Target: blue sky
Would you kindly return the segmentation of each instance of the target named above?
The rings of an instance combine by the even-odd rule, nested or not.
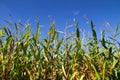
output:
[[[75,19],[79,21],[79,27],[87,32],[90,31],[90,26],[86,23],[88,19],[89,21],[92,19],[96,26],[96,30],[99,32],[102,29],[114,29],[116,24],[120,23],[120,1],[118,0],[0,0],[0,24],[4,24],[4,20],[7,20],[13,22],[13,23],[19,21],[17,20],[21,20],[23,24],[24,23],[28,23],[28,22],[32,24],[32,30],[34,31],[36,28],[35,24],[36,22],[36,17],[39,16],[39,20],[42,26],[43,26],[42,31],[44,36],[45,32],[49,29],[49,25],[50,21],[55,20],[56,22],[56,26],[55,26],[58,30],[62,30],[66,27],[64,26],[71,24],[72,22],[73,24]],[[108,26],[104,26],[104,23],[108,24]],[[51,16],[51,19],[48,19],[48,16]],[[69,30],[72,31],[73,31],[73,29]],[[86,16],[86,20],[85,18]]]

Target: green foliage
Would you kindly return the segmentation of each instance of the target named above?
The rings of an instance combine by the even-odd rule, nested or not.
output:
[[[40,24],[37,25],[37,29],[35,34],[31,36],[31,32],[32,33],[30,29],[31,25],[29,24],[25,27],[25,32],[20,32],[19,27],[17,23],[14,24],[16,34],[8,28],[7,27],[3,27],[0,31],[0,80],[52,80],[118,80],[120,75],[120,53],[119,48],[115,46],[120,44],[118,40],[117,42],[116,36],[118,36],[118,26],[117,26],[115,31],[114,36],[108,37],[111,39],[109,41],[105,36],[105,31],[103,31],[102,35],[102,39],[98,40],[97,37],[96,31],[95,31],[93,22],[91,20],[92,38],[88,37],[86,40],[85,37],[79,36],[81,35],[78,27],[78,23],[75,25],[76,29],[75,34],[71,34],[65,37],[61,38],[57,35],[59,35],[58,31],[54,28],[54,22],[51,22],[50,27],[50,29],[48,33],[47,38],[44,38],[40,39]],[[98,44],[101,43],[101,45]]]

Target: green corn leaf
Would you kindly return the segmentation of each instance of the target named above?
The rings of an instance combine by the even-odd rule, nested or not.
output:
[[[17,24],[16,23],[14,24],[16,31],[19,29]]]
[[[45,53],[44,55],[43,55],[46,61],[49,62],[49,60],[47,56],[46,55]]]
[[[102,77],[102,80],[105,80],[105,74],[106,66],[106,62],[104,62],[103,67],[102,75],[103,73]]]
[[[115,76],[117,79],[119,75],[118,76],[118,71],[119,70],[115,69],[114,68]]]
[[[79,41],[80,38],[80,32],[78,26],[78,22],[76,25],[76,36]]]
[[[114,37],[117,37],[115,36],[120,35],[118,33],[119,25],[119,23],[116,27],[116,29],[114,33]]]
[[[103,30],[102,35],[102,42],[101,40],[102,46],[106,49],[107,49],[106,45],[105,42],[106,44],[105,38],[105,34]]]
[[[20,41],[21,41],[26,38],[28,38],[29,34],[29,32],[27,32],[24,34],[23,35],[20,39]]]
[[[102,33],[102,39],[101,43],[104,48],[107,49],[106,44],[105,38],[105,34],[103,30]]]
[[[112,47],[110,47],[109,50],[109,58],[110,60],[113,54],[112,53]]]
[[[27,72],[29,76],[30,80],[33,80],[34,79],[30,71],[26,66],[25,69]]]
[[[71,80],[73,80],[78,73],[77,71],[73,73],[70,79]],[[81,80],[82,80],[82,79],[81,78]]]
[[[26,33],[24,33],[20,39],[20,41],[21,41],[26,38],[27,41],[30,36],[31,31],[30,30],[30,25],[28,23],[26,30],[27,30]]]
[[[0,35],[4,34],[3,33],[2,29],[1,31],[0,29]]]
[[[113,37],[108,37],[114,41],[116,41],[120,48],[120,42],[116,39]],[[109,44],[111,44],[110,41]]]
[[[80,36],[80,32],[78,26],[78,22],[76,25],[76,36],[77,38],[76,43],[76,47],[79,49],[77,50],[81,49]]]
[[[100,76],[95,67],[92,63],[91,65],[93,69],[94,69],[96,78],[97,80],[101,80]]]
[[[12,44],[13,38],[14,37],[10,36],[7,38],[7,42],[4,46],[4,49],[7,49],[8,46],[10,46],[11,42]]]
[[[96,45],[97,45],[97,36],[96,32],[94,28],[93,22],[91,20],[91,26],[93,38]]]
[[[83,80],[85,76],[85,74],[83,74],[80,79],[81,80]]]
[[[0,37],[3,37],[4,35],[4,34],[3,30],[0,30]]]
[[[61,45],[63,41],[63,39],[61,40],[59,40],[57,45],[56,46],[56,52],[55,53],[57,54]]]
[[[9,35],[8,31],[6,27],[4,27],[4,30],[7,35],[8,37]]]
[[[90,60],[95,58],[99,56],[99,55],[103,53],[99,53],[97,54],[93,55],[95,56],[90,57]]]
[[[58,36],[56,31],[54,30],[51,36],[51,43],[55,41],[56,40]]]
[[[9,33],[9,36],[12,35],[12,34],[9,28],[7,28]]]
[[[76,40],[76,47],[79,51],[81,48],[81,43],[80,42]]]
[[[72,46],[72,44],[69,46],[68,53],[71,51],[72,51],[73,44]]]
[[[35,36],[35,40],[38,40],[39,39],[40,31],[40,25],[38,23],[37,30]]]
[[[67,76],[66,72],[64,66],[64,65],[62,65],[62,69],[65,79]]]
[[[115,59],[114,58],[113,63],[111,67],[111,69],[114,69],[116,65],[118,62],[119,61]]]
[[[54,27],[54,22],[51,22],[50,25],[50,29],[48,33],[48,36],[51,37],[55,30]]]

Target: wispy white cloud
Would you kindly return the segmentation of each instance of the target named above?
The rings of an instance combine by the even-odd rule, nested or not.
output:
[[[106,21],[102,24],[107,27],[111,26],[110,22]]]
[[[75,16],[79,15],[80,11],[78,10],[74,11],[73,10],[73,15],[75,15]]]

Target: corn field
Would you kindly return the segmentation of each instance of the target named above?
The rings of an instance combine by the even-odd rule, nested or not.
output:
[[[10,28],[10,27],[3,26],[0,30],[0,80],[120,80],[120,43],[117,38],[119,35],[119,25],[116,26],[116,30],[114,32],[113,36],[106,37],[106,32],[104,29],[103,31],[100,39],[99,40],[96,32],[92,20],[90,24],[91,28],[91,37],[84,37],[78,28],[79,26],[78,22],[73,25],[75,28],[77,30],[70,34],[67,34],[66,29],[67,31],[68,27],[66,27],[64,32],[57,31],[55,27],[54,26],[54,22],[51,22],[49,31],[46,34],[46,38],[41,38],[40,31],[41,27],[39,23],[38,23],[36,32],[33,34],[31,30],[31,25],[27,23],[26,27],[23,32],[21,31],[20,26],[20,25],[15,23],[13,26],[14,30],[13,32]],[[62,37],[58,36],[62,33],[64,36]]]

